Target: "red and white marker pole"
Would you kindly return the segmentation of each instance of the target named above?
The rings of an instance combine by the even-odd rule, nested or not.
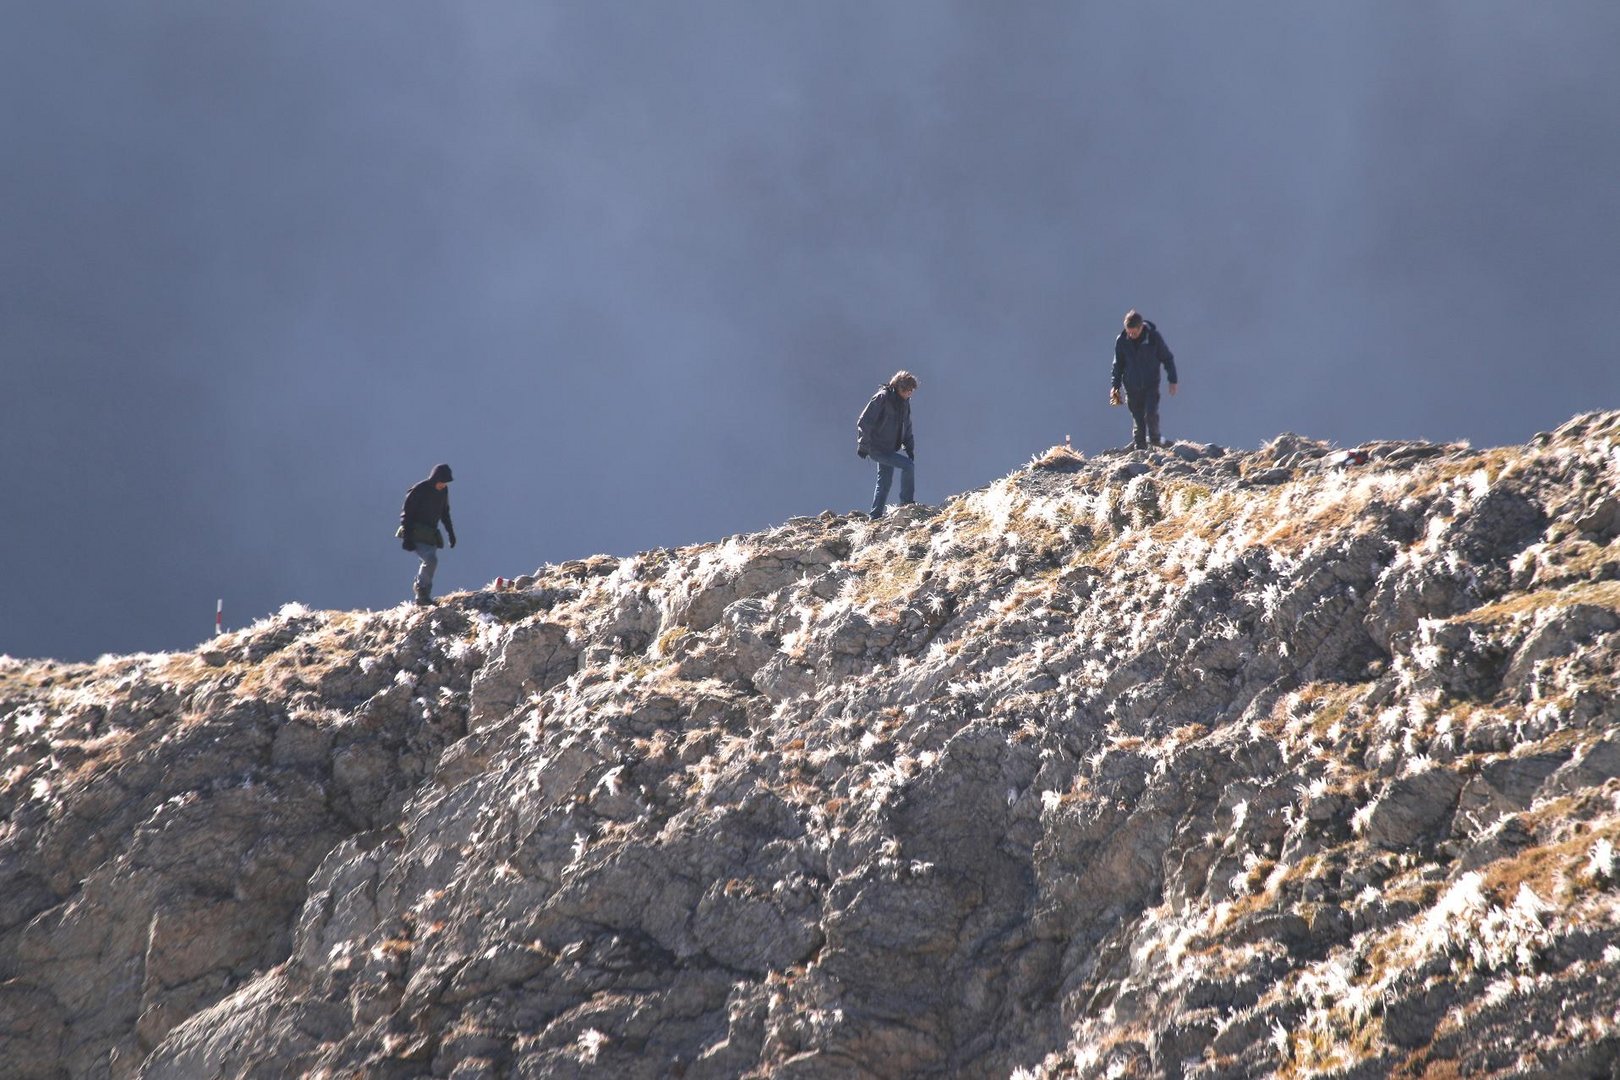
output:
[[[214,630],[215,636],[219,636],[222,632],[223,604],[222,598],[217,600],[215,626]]]

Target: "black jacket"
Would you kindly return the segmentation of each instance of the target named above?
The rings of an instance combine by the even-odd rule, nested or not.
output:
[[[857,422],[857,453],[864,457],[873,451],[890,452],[902,449],[914,457],[915,449],[909,402],[891,386],[885,385],[879,389],[863,410]]]
[[[1173,354],[1153,322],[1144,320],[1143,331],[1134,342],[1123,329],[1116,339],[1110,385],[1117,390],[1121,386],[1136,392],[1158,386],[1159,380],[1159,366],[1163,366],[1168,375],[1168,381],[1173,384],[1179,382]]]
[[[404,535],[419,544],[424,543],[443,548],[444,543],[437,526],[442,521],[452,542],[455,543],[455,532],[451,518],[448,488],[442,490],[437,487],[439,480],[450,480],[448,467],[438,466],[429,478],[414,485],[407,492],[401,514],[401,527]]]

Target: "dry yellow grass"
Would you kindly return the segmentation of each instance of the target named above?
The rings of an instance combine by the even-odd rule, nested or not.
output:
[[[1605,581],[1594,583],[1584,583],[1559,589],[1535,591],[1514,596],[1509,599],[1477,608],[1455,617],[1456,622],[1471,624],[1486,624],[1500,622],[1536,613],[1545,609],[1583,604],[1606,607],[1620,612],[1620,581]]]
[[[1600,839],[1620,846],[1620,822],[1612,819],[1585,832],[1562,840],[1525,849],[1512,856],[1494,861],[1482,868],[1482,887],[1490,897],[1502,904],[1511,902],[1521,887],[1527,887],[1542,899],[1568,901],[1580,893],[1594,891],[1605,886],[1583,871],[1591,851]],[[1572,810],[1574,800],[1559,800],[1566,805],[1538,808],[1537,816],[1550,821],[1559,820]],[[1582,913],[1578,907],[1564,906],[1563,915],[1573,921],[1581,921]]]
[[[912,557],[897,546],[886,545],[881,548],[869,549],[852,561],[851,567],[858,575],[858,583],[852,598],[856,606],[868,611],[883,611],[898,606],[914,595],[921,585],[927,559]]]
[[[1044,453],[1036,457],[1031,463],[1032,468],[1049,469],[1082,464],[1085,460],[1084,456],[1067,445],[1058,444],[1052,447]]]

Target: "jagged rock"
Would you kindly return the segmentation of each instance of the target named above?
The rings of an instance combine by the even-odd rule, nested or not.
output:
[[[1276,485],[1288,482],[1293,478],[1292,469],[1285,467],[1268,468],[1249,474],[1245,479],[1250,484],[1260,486]]]
[[[1384,1035],[1397,1047],[1407,1049],[1421,1046],[1431,1040],[1438,1025],[1447,1012],[1458,1003],[1459,994],[1456,987],[1449,982],[1441,981],[1391,1001],[1384,1011]]]
[[[1620,499],[1611,494],[1600,498],[1578,517],[1573,522],[1574,527],[1581,532],[1593,535],[1597,539],[1603,542],[1612,541],[1620,532]]]
[[[1128,461],[1115,468],[1108,474],[1108,478],[1111,482],[1123,484],[1146,474],[1151,471],[1151,466],[1145,462],[1139,461]]]
[[[829,512],[712,545],[543,566],[513,589],[449,596],[430,612],[330,613],[295,608],[192,653],[67,665],[0,660],[0,1057],[7,1077],[444,1076],[1139,1076],[1382,1075],[1414,1065],[1472,1075],[1607,1075],[1620,1059],[1608,1025],[1620,935],[1617,654],[1620,650],[1620,414],[1588,414],[1522,447],[1488,451],[1416,442],[1366,444],[1352,469],[1325,444],[1288,434],[1252,453],[1183,442],[1144,453],[1060,454],[939,507],[901,508],[880,522]]]
[[[696,574],[679,582],[667,595],[664,620],[667,625],[684,626],[697,631],[707,630],[718,622],[726,608],[739,599],[764,596],[791,585],[807,574],[818,572],[838,560],[836,543],[801,550],[784,547],[754,552],[739,549],[735,555],[728,552],[717,555],[700,566]]]
[[[1473,607],[1470,598],[1470,579],[1460,565],[1437,560],[1414,559],[1393,565],[1379,578],[1369,605],[1366,625],[1370,636],[1385,653],[1392,653],[1404,649],[1425,619],[1447,618]]]
[[[1553,752],[1517,757],[1508,757],[1485,764],[1478,773],[1467,781],[1459,794],[1456,815],[1462,831],[1471,832],[1483,830],[1504,817],[1527,809],[1542,785],[1568,758],[1568,752]]]
[[[515,628],[508,634],[493,662],[482,668],[472,682],[469,724],[475,730],[503,719],[530,694],[548,689],[572,674],[578,664],[578,650],[567,626],[543,621],[526,623]]]
[[[1550,777],[1542,792],[1549,796],[1559,796],[1586,789],[1603,787],[1611,778],[1620,777],[1620,736],[1610,731],[1601,738],[1586,746],[1571,760]]]
[[[1574,652],[1600,635],[1612,633],[1620,627],[1620,613],[1609,607],[1579,603],[1555,607],[1541,616],[1536,627],[1525,639],[1513,655],[1504,675],[1506,685],[1518,687],[1530,684],[1541,665]]]
[[[1363,832],[1370,843],[1389,850],[1407,850],[1438,831],[1453,813],[1464,784],[1463,778],[1451,770],[1434,769],[1391,781],[1374,803]]]

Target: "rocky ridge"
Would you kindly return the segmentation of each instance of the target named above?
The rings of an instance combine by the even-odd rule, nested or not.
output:
[[[285,612],[187,653],[67,665],[0,660],[0,1059],[16,1077],[412,1076],[982,1077],[1610,1075],[1620,1066],[1620,705],[1620,413],[1586,414],[1520,448],[1378,442],[1348,452],[1290,434],[1250,453],[1198,445],[1088,459],[1060,448],[984,490],[875,521],[825,514],[711,545],[544,566],[511,591],[458,594],[431,611]]]

